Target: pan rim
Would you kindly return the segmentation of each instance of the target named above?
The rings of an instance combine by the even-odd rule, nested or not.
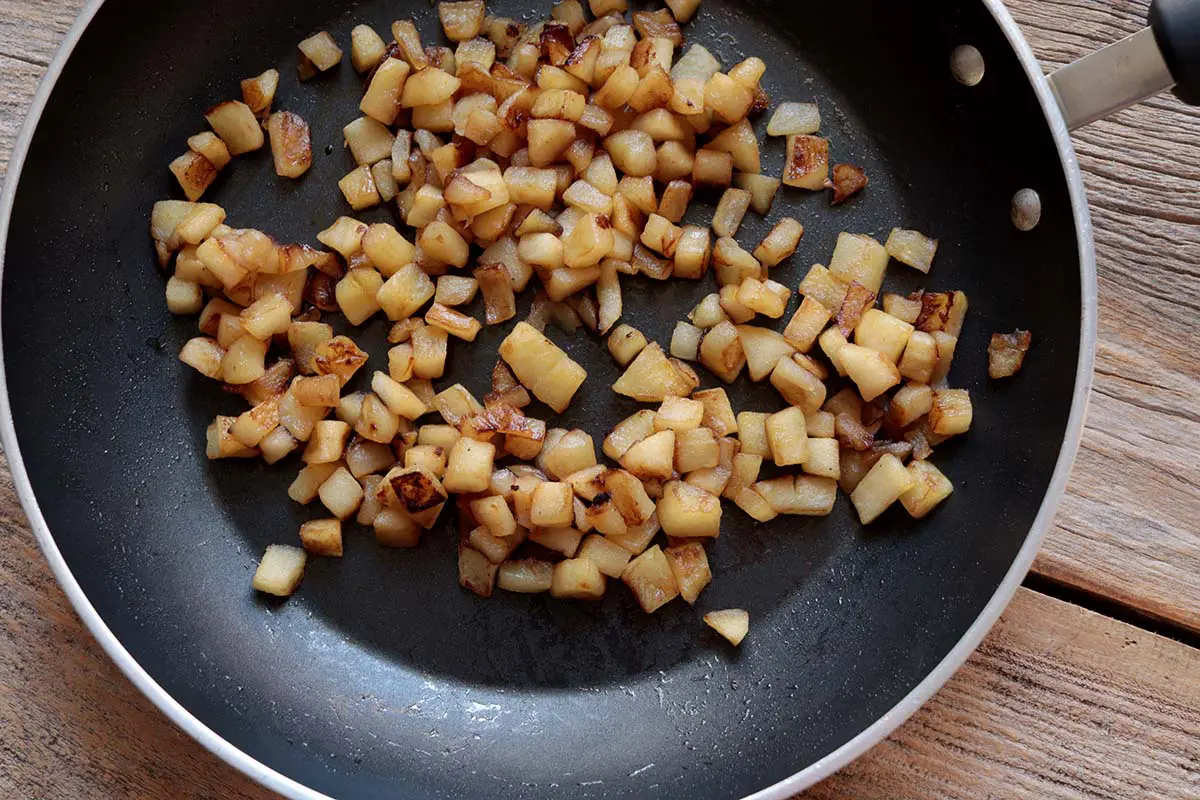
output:
[[[1080,348],[1070,414],[1063,442],[1047,492],[1018,555],[986,606],[952,649],[930,673],[889,711],[842,746],[787,778],[750,795],[744,800],[784,800],[834,774],[882,741],[930,699],[978,647],[1015,594],[1041,546],[1063,496],[1080,445],[1094,371],[1097,337],[1098,290],[1092,223],[1082,176],[1068,128],[1036,57],[1002,0],[982,0],[1017,56],[1035,92],[1056,145],[1067,181],[1078,243],[1081,284]],[[186,709],[146,672],[102,619],[69,568],[41,512],[20,453],[10,402],[0,337],[0,441],[8,460],[14,486],[41,550],[78,616],[115,665],[168,719],[214,755],[268,789],[295,800],[333,800],[329,796],[312,789],[263,764],[223,738]],[[104,0],[89,0],[63,39],[40,82],[13,149],[0,198],[0,291],[8,232],[20,177],[40,118],[68,60]]]

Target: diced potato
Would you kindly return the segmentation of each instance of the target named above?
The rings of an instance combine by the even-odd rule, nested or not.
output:
[[[467,544],[473,549],[482,554],[491,562],[498,565],[507,559],[528,536],[528,532],[523,528],[516,528],[513,535],[506,537],[495,536],[486,527],[480,526],[470,531],[467,537]]]
[[[755,278],[747,278],[740,283],[736,300],[742,305],[754,312],[775,319],[782,317],[791,294],[789,289],[783,285],[771,280],[760,281]]]
[[[829,272],[848,285],[854,280],[874,293],[879,292],[888,263],[888,254],[884,247],[869,236],[846,233],[841,233],[830,261]]]
[[[810,437],[823,438],[833,438],[835,435],[835,415],[827,411],[814,411],[806,415],[806,427]]]
[[[885,356],[875,351],[853,344],[844,344],[837,352],[838,361],[858,387],[863,399],[870,402],[900,382],[901,376],[896,366]]]
[[[959,435],[969,430],[973,417],[973,409],[968,390],[939,389],[932,392],[932,407],[929,413],[929,424],[933,433],[943,436]]]
[[[1013,376],[1021,369],[1027,352],[1031,345],[1032,337],[1030,331],[1018,330],[1011,334],[992,334],[988,349],[989,363],[988,369],[990,378],[999,379]]]
[[[628,550],[603,536],[592,534],[585,538],[578,551],[577,558],[591,560],[603,575],[613,578],[621,578],[632,556]]]
[[[943,385],[951,368],[957,344],[957,338],[942,331],[935,331],[932,335],[935,343],[937,356],[930,380],[932,384],[939,386]]]
[[[915,331],[911,335],[899,365],[899,372],[904,377],[917,383],[929,383],[932,379],[935,367],[938,360],[938,347],[933,335],[922,331]]]
[[[308,554],[303,549],[284,545],[269,545],[266,550],[257,568],[253,578],[253,586],[255,590],[280,597],[287,597],[294,593],[302,580]]]
[[[808,447],[807,456],[802,466],[804,473],[836,480],[840,478],[840,449],[837,440],[830,438],[810,438],[807,443]]]
[[[735,236],[743,218],[750,205],[751,197],[750,193],[744,190],[735,188],[729,188],[724,192],[713,216],[712,227],[715,234],[719,237],[731,237]]]
[[[738,433],[741,444],[741,452],[745,454],[770,457],[770,450],[766,432],[766,421],[769,415],[762,412],[747,412],[738,412],[737,419]]]
[[[387,49],[383,40],[375,30],[366,24],[358,24],[351,30],[351,61],[355,70],[360,73],[366,73],[375,68],[383,59]]]
[[[397,58],[384,58],[371,78],[360,105],[360,110],[368,117],[384,125],[393,125],[402,105],[401,101],[411,69],[409,64]],[[398,153],[393,142],[392,152],[394,176],[397,180],[408,180],[408,153],[403,151],[410,138],[402,134],[396,140],[402,147]]]
[[[279,78],[279,72],[274,69],[269,69],[254,78],[243,79],[240,83],[244,103],[249,107],[254,114],[264,117],[268,115],[278,86]]]
[[[414,314],[426,302],[435,296],[436,290],[435,284],[420,268],[414,261],[400,267],[380,288],[377,294],[378,301],[382,309],[391,320],[402,320]]]
[[[608,457],[614,460],[620,460],[633,445],[652,435],[655,431],[655,421],[656,415],[654,411],[645,409],[637,412],[617,425],[604,440],[603,451]]]
[[[235,156],[261,148],[265,140],[263,130],[250,107],[245,103],[238,101],[226,101],[210,109],[205,116],[209,124],[225,144],[230,154]]]
[[[630,561],[621,576],[623,581],[633,592],[640,605],[646,613],[652,613],[679,596],[679,589],[671,567],[671,563],[657,544]]]
[[[355,514],[362,501],[364,494],[361,486],[358,482],[344,466],[338,466],[336,470],[322,483],[318,491],[318,495],[325,507],[340,520],[344,520]]]
[[[608,136],[603,142],[615,168],[628,176],[635,177],[651,176],[654,172],[657,164],[657,156],[654,141],[648,133],[638,130],[625,130]]]
[[[564,527],[572,525],[574,521],[573,490],[569,483],[545,481],[539,484],[533,491],[530,516],[533,525],[539,527]]]
[[[893,363],[898,363],[914,330],[913,326],[886,313],[877,309],[869,308],[863,314],[854,332],[854,343],[873,350],[884,356]]]
[[[808,457],[808,440],[804,413],[800,408],[792,407],[766,417],[765,432],[772,460],[779,466],[792,466],[804,464]]]
[[[657,517],[664,531],[670,536],[685,537],[715,537],[720,533],[721,508],[720,499],[695,486],[677,480],[668,482],[664,487],[663,497],[656,503]]]
[[[498,566],[490,561],[485,555],[469,547],[460,546],[458,562],[460,585],[478,595],[485,598],[490,597],[494,589],[495,582]]]
[[[766,267],[774,267],[793,254],[804,234],[804,226],[796,220],[786,216],[778,222],[755,249],[751,255]]]
[[[428,471],[440,479],[445,477],[448,449],[438,445],[418,445],[409,448],[405,453],[403,463],[405,468],[419,468]]]
[[[463,0],[459,2],[449,2],[442,0],[438,5],[438,15],[447,38],[456,42],[461,42],[472,39],[479,35],[484,23],[485,12],[485,5],[483,0]]]
[[[490,482],[496,450],[495,445],[462,437],[456,441],[450,451],[443,485],[448,492],[479,492],[487,490]]]
[[[737,377],[746,362],[746,356],[736,327],[727,321],[720,323],[709,330],[702,340],[699,354],[701,363],[720,379],[727,383],[732,383]]]
[[[302,457],[303,461],[308,464],[321,463],[329,463],[339,461],[342,457],[345,445],[350,433],[350,426],[345,422],[338,420],[320,420],[315,423],[305,451]]]
[[[765,216],[770,211],[775,196],[781,183],[780,179],[757,174],[740,173],[733,178],[733,185],[749,192],[751,196],[751,207],[755,213]]]
[[[384,507],[376,515],[372,524],[376,540],[381,546],[397,548],[413,548],[419,545],[422,530],[421,526],[403,511],[395,508]]]
[[[738,424],[727,394],[723,388],[715,388],[693,393],[691,398],[704,404],[704,416],[701,424],[705,427],[711,429],[718,437],[738,433]]]
[[[496,585],[506,591],[531,594],[550,591],[553,581],[554,565],[548,562],[535,559],[523,559],[514,561],[507,561],[499,566]]]
[[[584,431],[577,429],[564,434],[550,447],[544,447],[539,458],[539,464],[550,477],[561,479],[595,465],[597,461],[592,438]]]
[[[357,371],[367,360],[367,353],[360,349],[348,336],[338,336],[321,342],[314,348],[311,364],[313,371],[317,374],[333,374],[338,376],[344,386]]]
[[[298,43],[298,48],[308,62],[320,72],[325,72],[340,63],[343,54],[333,38],[328,32],[322,31]]]
[[[851,501],[859,515],[862,524],[868,524],[876,519],[890,506],[916,484],[915,479],[896,456],[888,453],[881,457],[851,493]]]
[[[927,236],[917,231],[900,229],[896,228],[891,231],[885,246],[886,251],[890,257],[923,273],[929,273],[938,247],[938,241]]]
[[[816,136],[799,134],[787,136],[787,161],[784,168],[782,181],[785,185],[819,192],[824,189],[829,176],[829,140]]]
[[[777,107],[768,124],[767,135],[772,136],[788,136],[800,134],[807,135],[815,134],[820,131],[821,120],[818,106],[814,103],[783,102]]]
[[[598,599],[603,596],[606,586],[605,576],[600,572],[594,561],[584,558],[570,558],[554,565],[550,592],[552,597],[570,599]]]
[[[707,428],[697,428],[676,433],[675,458],[675,470],[685,475],[700,469],[716,468],[720,462],[720,449],[713,431]]]
[[[307,521],[300,526],[300,537],[305,550],[315,555],[331,557],[341,557],[343,553],[343,545],[340,519],[334,518]]]
[[[888,416],[892,423],[901,429],[907,427],[931,411],[933,407],[933,392],[928,385],[914,382],[909,382],[893,395],[889,407]]]
[[[705,106],[721,121],[731,125],[745,118],[754,102],[754,91],[735,81],[726,74],[717,72],[710,77],[705,87]]]
[[[926,460],[914,460],[908,465],[907,469],[913,481],[913,486],[898,499],[913,518],[922,519],[953,492],[953,485],[939,469]]]
[[[574,395],[587,376],[586,371],[570,358],[552,342],[528,323],[520,322],[500,345],[500,355],[511,368],[516,376],[536,397],[559,413],[565,411]]]
[[[667,395],[685,396],[691,392],[693,385],[681,372],[677,365],[669,361],[657,343],[651,343],[641,351],[612,388],[615,393],[634,398],[642,402],[661,402]]]
[[[727,609],[705,613],[704,618],[705,623],[736,647],[740,645],[748,632],[749,622],[749,613],[742,609]]]
[[[696,152],[692,172],[692,184],[697,187],[702,186],[723,187],[732,184],[733,157],[730,153],[704,149]]]
[[[632,445],[620,459],[621,465],[632,474],[643,479],[657,478],[664,480],[670,479],[674,472],[675,432],[671,430],[662,430]]]

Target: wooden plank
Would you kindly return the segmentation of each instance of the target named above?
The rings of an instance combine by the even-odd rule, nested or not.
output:
[[[1198,796],[1200,784],[1200,651],[1023,588],[978,652],[931,701],[893,735],[849,767],[804,795],[807,800],[926,798],[1035,797],[1047,800],[1088,797],[1116,800]]]
[[[41,66],[48,65],[59,43],[86,3],[82,0],[0,0],[0,55],[22,60]]]
[[[0,54],[0,181],[6,172],[12,149],[21,127],[39,81],[45,70],[43,67]]]
[[[1170,97],[1160,97],[1079,131],[1074,138],[1090,196],[1097,241],[1100,301],[1098,361],[1082,449],[1064,502],[1034,568],[1038,572],[1195,631],[1200,629],[1200,458],[1193,443],[1200,440],[1200,361],[1200,332],[1194,323],[1200,310],[1200,155],[1195,145],[1200,128],[1200,112]],[[1044,64],[1063,64],[1144,27],[1149,1],[1080,3],[1063,0],[1009,0],[1008,4]]]

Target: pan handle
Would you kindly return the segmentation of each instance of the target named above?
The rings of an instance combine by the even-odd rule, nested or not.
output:
[[[1172,88],[1179,98],[1190,105],[1200,105],[1200,0],[1154,0],[1150,12],[1150,27],[1057,70],[1048,79],[1069,128],[1074,130]]]

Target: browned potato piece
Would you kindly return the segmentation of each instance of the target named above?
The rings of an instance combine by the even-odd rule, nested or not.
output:
[[[906,467],[914,483],[911,489],[900,496],[900,501],[912,517],[922,519],[953,492],[953,485],[945,475],[927,460],[914,460]]]
[[[298,43],[298,48],[307,62],[321,72],[325,72],[340,63],[343,54],[331,35],[324,30]]]
[[[652,343],[641,351],[612,388],[614,392],[633,398],[642,402],[661,402],[667,395],[686,396],[695,388],[692,382],[676,362],[669,361],[657,343]],[[733,335],[736,341],[736,330]]]
[[[929,421],[932,432],[942,436],[951,436],[965,433],[970,427],[973,416],[973,411],[969,393],[965,390],[940,389],[933,392],[932,407],[929,413]]]
[[[741,644],[748,632],[749,624],[749,613],[742,609],[727,609],[705,613],[704,618],[705,623],[736,647]]]
[[[1011,334],[992,334],[988,350],[989,362],[989,377],[996,379],[1014,376],[1021,368],[1027,352],[1031,345],[1032,336],[1029,331],[1018,330]]]
[[[298,115],[291,112],[275,112],[269,117],[267,125],[275,170],[280,177],[296,178],[305,173],[312,164],[311,138],[308,123]]]
[[[897,457],[889,453],[881,457],[851,493],[851,501],[855,507],[863,525],[868,524],[876,519],[890,506],[916,484],[916,480]]]
[[[799,134],[787,136],[787,158],[782,180],[785,185],[815,191],[824,190],[829,174],[829,140],[816,136]]]
[[[679,589],[670,562],[657,544],[630,561],[621,576],[622,580],[633,592],[640,605],[646,613],[652,613],[679,596]]]
[[[663,530],[670,536],[685,537],[716,537],[720,531],[721,510],[720,499],[701,489],[680,481],[670,481],[664,487],[664,494],[657,504],[657,516]]]
[[[210,125],[216,133],[225,143],[230,154],[234,156],[261,148],[264,142],[263,130],[250,107],[241,101],[226,101],[210,109],[205,116]]]
[[[341,520],[337,518],[313,520],[302,523],[300,530],[300,537],[305,550],[315,555],[333,557],[342,557],[343,551],[341,524]]]
[[[483,0],[464,0],[460,2],[448,2],[444,0],[438,3],[438,15],[447,38],[456,42],[461,42],[472,39],[479,35],[483,25],[485,14],[485,5]]]
[[[283,597],[293,594],[301,582],[307,558],[305,551],[299,548],[283,545],[269,545],[266,550],[257,568],[253,578],[253,586],[256,591]]]

